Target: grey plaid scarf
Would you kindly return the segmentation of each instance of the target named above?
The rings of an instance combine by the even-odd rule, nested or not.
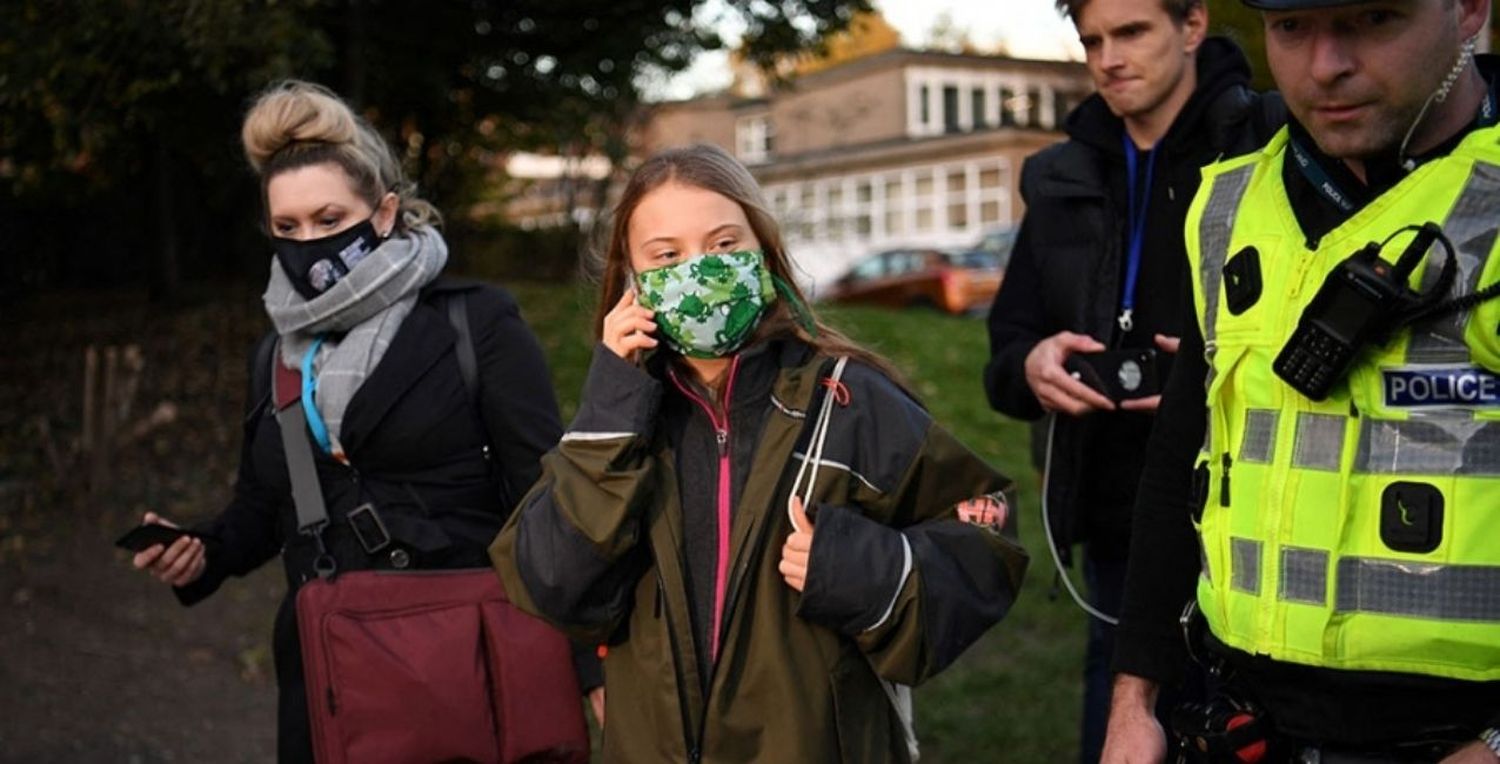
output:
[[[281,339],[281,358],[286,365],[298,369],[306,352],[319,335],[326,337],[312,364],[317,385],[315,403],[326,424],[334,455],[343,456],[339,436],[347,403],[384,354],[402,322],[414,306],[421,288],[435,279],[447,261],[448,248],[439,231],[429,226],[422,226],[384,241],[329,289],[311,300],[303,297],[293,287],[277,259],[272,257],[270,280],[263,298],[267,313]]]

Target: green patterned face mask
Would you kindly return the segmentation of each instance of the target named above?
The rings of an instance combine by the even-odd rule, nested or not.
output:
[[[730,253],[701,255],[670,265],[639,273],[636,277],[639,304],[655,312],[655,321],[667,344],[681,354],[698,358],[716,358],[728,355],[741,347],[748,339],[776,294],[773,278],[759,251],[741,251]]]

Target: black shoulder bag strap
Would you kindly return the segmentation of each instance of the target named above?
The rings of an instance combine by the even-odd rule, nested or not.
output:
[[[461,291],[450,293],[446,298],[449,322],[457,334],[455,349],[462,379],[470,400],[471,406],[482,433],[484,442],[483,453],[492,480],[499,486],[500,478],[495,462],[490,432],[485,420],[482,406],[477,359],[473,337],[467,311],[467,293]]]
[[[271,344],[277,349],[270,354],[269,362],[272,385],[272,398],[292,487],[292,496],[298,520],[298,532],[314,539],[319,550],[313,565],[319,578],[328,579],[336,572],[336,563],[326,547],[322,534],[328,523],[328,515],[312,452],[299,390],[300,373],[286,368],[278,360],[280,340]]]
[[[458,336],[455,348],[464,386],[476,410],[479,408],[479,396],[477,360],[467,310],[467,301],[465,292],[455,292],[446,297],[448,320]]]

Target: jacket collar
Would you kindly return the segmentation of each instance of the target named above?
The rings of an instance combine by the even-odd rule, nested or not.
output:
[[[447,353],[456,341],[456,333],[439,310],[420,300],[403,321],[384,356],[352,397],[346,411],[341,438],[346,450],[352,457],[357,455],[361,443],[373,433],[394,405]]]

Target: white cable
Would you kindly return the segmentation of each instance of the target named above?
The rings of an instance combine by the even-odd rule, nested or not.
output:
[[[1048,489],[1053,449],[1053,438],[1058,414],[1053,413],[1049,421],[1042,479],[1041,500],[1042,523],[1045,533],[1049,550],[1059,575],[1069,593],[1080,608],[1090,615],[1112,625],[1119,625],[1119,618],[1104,613],[1085,601],[1075,587],[1063,565],[1054,537],[1050,523],[1050,516],[1048,498]]]
[[[1416,130],[1426,115],[1429,108],[1435,102],[1440,104],[1444,102],[1460,76],[1472,59],[1475,51],[1477,39],[1471,36],[1462,46],[1457,61],[1438,88],[1426,99],[1417,116],[1409,127],[1398,149],[1397,159],[1409,173],[1415,166],[1406,155],[1406,149]]]

